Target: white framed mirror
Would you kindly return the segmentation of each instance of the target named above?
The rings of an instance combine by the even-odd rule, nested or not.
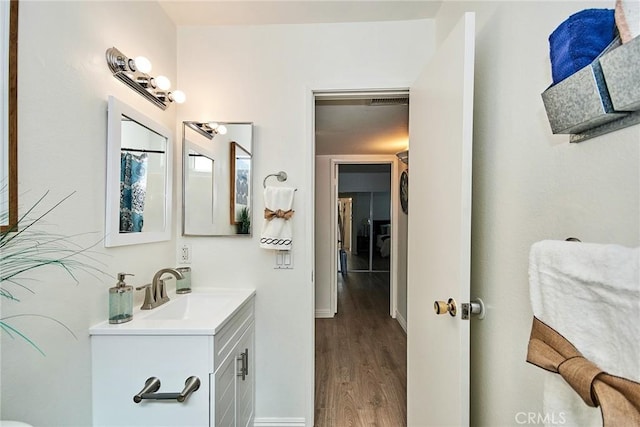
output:
[[[183,126],[183,166],[182,183],[183,187],[182,210],[182,234],[186,236],[251,236],[251,217],[252,195],[251,181],[252,145],[252,132],[253,126],[251,122],[202,122],[184,121]]]
[[[105,246],[109,247],[171,240],[172,166],[173,135],[171,131],[124,103],[113,97],[109,97],[108,111],[107,172],[105,234]]]

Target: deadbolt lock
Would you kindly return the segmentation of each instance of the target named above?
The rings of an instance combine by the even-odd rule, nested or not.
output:
[[[436,314],[440,315],[444,314],[448,312],[452,317],[455,317],[457,313],[457,308],[455,300],[453,298],[449,298],[449,299],[446,303],[443,301],[434,301],[434,310]]]

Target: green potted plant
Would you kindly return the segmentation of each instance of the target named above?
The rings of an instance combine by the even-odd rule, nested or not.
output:
[[[251,220],[249,210],[247,207],[244,207],[240,210],[238,220],[236,224],[237,230],[237,234],[249,234],[250,230]]]

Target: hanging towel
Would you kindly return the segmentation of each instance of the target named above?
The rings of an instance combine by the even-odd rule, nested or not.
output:
[[[271,187],[269,186],[264,189],[265,215],[263,228],[260,241],[260,247],[265,249],[290,250],[292,246],[292,219],[294,212],[292,209],[295,192],[295,188],[277,187]]]
[[[552,69],[553,84],[556,84],[593,62],[616,37],[616,28],[613,9],[586,9],[570,16],[555,29],[549,37],[550,51],[550,57]]]
[[[607,373],[640,382],[640,272],[640,248],[632,249],[616,245],[605,245],[559,241],[543,241],[534,244],[531,249],[529,262],[530,295],[534,316],[566,338],[587,359]],[[556,415],[556,419],[562,414],[565,426],[603,426],[599,409],[587,406],[576,392],[559,375],[548,373],[545,379],[543,403],[543,413]]]

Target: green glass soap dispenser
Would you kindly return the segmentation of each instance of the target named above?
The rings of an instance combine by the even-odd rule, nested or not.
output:
[[[118,280],[117,284],[109,289],[109,323],[114,324],[124,323],[132,320],[133,314],[133,287],[124,283],[125,276],[133,276],[133,274],[122,273],[118,273]]]

